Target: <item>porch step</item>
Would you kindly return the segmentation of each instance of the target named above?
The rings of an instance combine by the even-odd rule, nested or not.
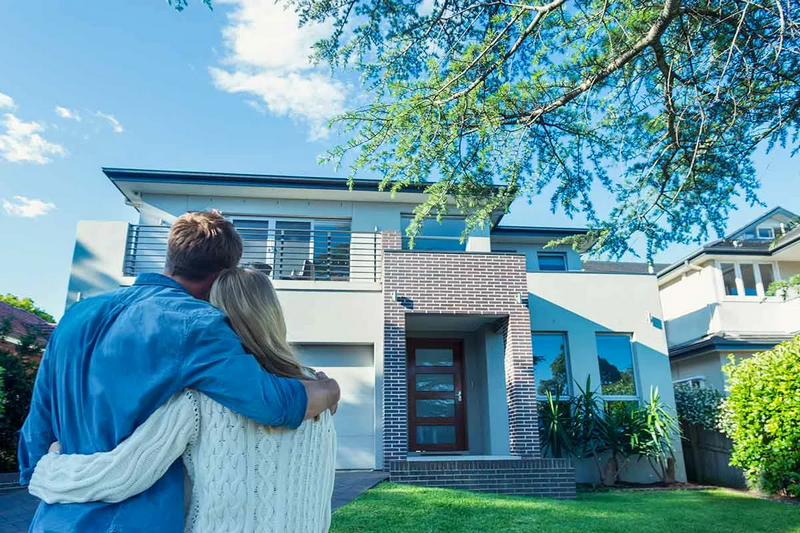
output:
[[[458,460],[449,459],[417,461],[393,461],[390,466],[390,481],[423,486],[458,489],[471,491],[568,499],[576,498],[575,467],[569,459],[551,459],[520,458],[515,460],[482,459],[468,460]]]
[[[0,473],[0,492],[6,492],[19,489],[23,487],[19,483],[19,473]]]

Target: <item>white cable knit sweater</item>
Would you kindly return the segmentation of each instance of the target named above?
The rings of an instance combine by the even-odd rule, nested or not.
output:
[[[330,412],[325,412],[318,421],[306,421],[296,431],[261,426],[194,391],[187,390],[172,397],[112,451],[89,455],[47,454],[37,463],[28,491],[48,503],[70,503],[94,501],[117,502],[133,496],[152,486],[181,455],[192,483],[184,531],[195,533],[217,532],[272,533],[327,533],[330,523],[330,504],[333,487],[336,449],[336,435]]]

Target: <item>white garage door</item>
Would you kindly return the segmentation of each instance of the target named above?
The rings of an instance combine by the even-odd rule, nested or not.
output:
[[[374,390],[375,376],[372,346],[344,345],[299,345],[297,349],[304,364],[324,373],[338,381],[342,392],[340,405],[334,418],[338,439],[337,469],[375,469],[375,399]]]

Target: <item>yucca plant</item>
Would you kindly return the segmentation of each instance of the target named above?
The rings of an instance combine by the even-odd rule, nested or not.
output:
[[[542,443],[543,451],[552,458],[564,458],[572,454],[574,446],[572,439],[572,419],[570,411],[570,401],[562,402],[558,393],[555,396],[548,390],[546,394],[547,398],[540,410],[540,416]]]
[[[662,402],[657,388],[651,387],[650,391],[649,400],[640,407],[640,413],[643,419],[641,430],[636,433],[633,443],[633,449],[639,456],[647,459],[651,467],[661,482],[669,482],[674,481],[674,449],[672,439],[681,433],[676,419],[667,409]]]

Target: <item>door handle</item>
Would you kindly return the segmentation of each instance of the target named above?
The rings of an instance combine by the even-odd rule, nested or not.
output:
[[[457,402],[460,403],[462,402],[462,392],[460,389],[457,393]]]

